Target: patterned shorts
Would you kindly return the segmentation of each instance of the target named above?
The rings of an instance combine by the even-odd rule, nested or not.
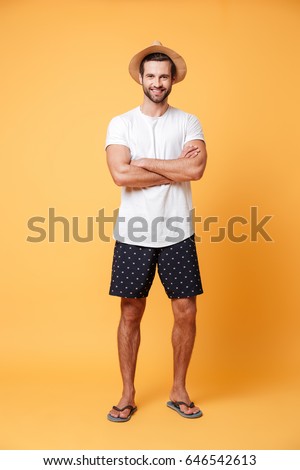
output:
[[[195,296],[203,293],[194,237],[194,235],[178,243],[162,248],[152,248],[126,244],[116,240],[113,258],[111,283],[109,291],[110,295],[128,298],[140,298],[147,297],[155,275],[156,265],[158,266],[158,273],[161,281],[169,298],[183,298]]]

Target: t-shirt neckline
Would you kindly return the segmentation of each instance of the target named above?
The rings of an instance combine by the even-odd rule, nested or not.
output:
[[[151,121],[161,120],[166,117],[169,112],[169,111],[171,108],[170,104],[167,109],[164,113],[163,115],[159,116],[150,116],[143,113],[140,106],[137,108],[140,114],[141,115],[145,118]]]

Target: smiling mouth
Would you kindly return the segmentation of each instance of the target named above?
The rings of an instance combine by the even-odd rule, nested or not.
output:
[[[152,92],[160,94],[161,93],[165,90],[163,89],[152,89],[154,88],[150,89]]]

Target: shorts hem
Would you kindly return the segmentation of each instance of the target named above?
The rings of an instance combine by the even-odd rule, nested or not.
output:
[[[111,296],[114,296],[122,298],[131,298],[135,299],[142,298],[147,298],[149,294],[145,295],[132,295],[134,294],[130,295],[131,294],[127,295],[124,295],[120,293],[113,293],[109,292],[110,297]]]
[[[187,298],[188,298],[200,295],[204,293],[204,291],[197,291],[199,292],[194,292],[189,294],[183,293],[185,294],[175,295],[169,295],[167,294],[169,299]]]

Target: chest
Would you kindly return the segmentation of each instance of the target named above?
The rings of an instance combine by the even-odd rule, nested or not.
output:
[[[129,129],[129,138],[131,154],[133,159],[144,157],[162,159],[172,159],[176,158],[180,155],[184,142],[186,133],[184,123],[180,122],[156,119],[147,119],[136,122],[133,122]]]

